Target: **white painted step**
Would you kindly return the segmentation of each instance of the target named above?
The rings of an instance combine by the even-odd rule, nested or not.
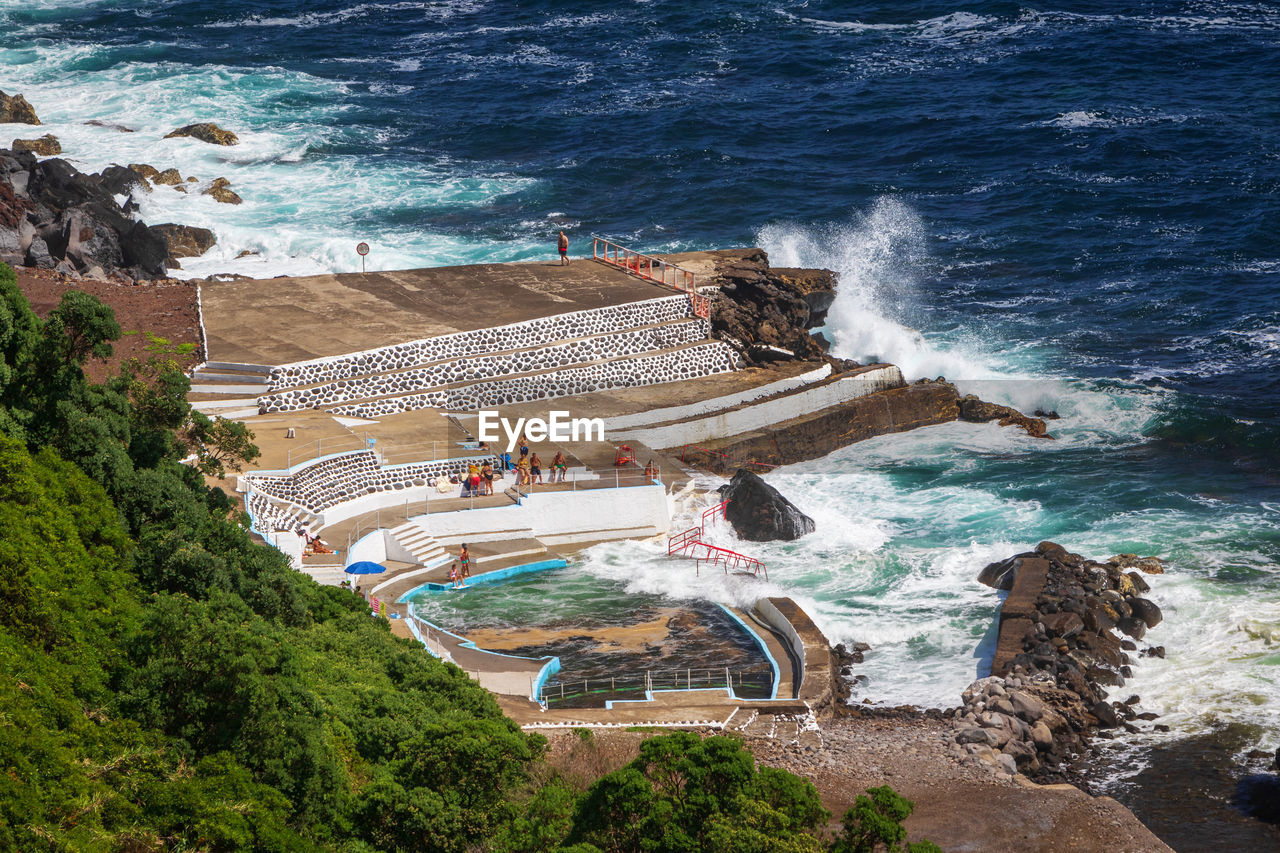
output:
[[[388,531],[399,544],[414,557],[415,562],[428,567],[441,564],[448,561],[451,556],[437,540],[417,522],[409,521]]]

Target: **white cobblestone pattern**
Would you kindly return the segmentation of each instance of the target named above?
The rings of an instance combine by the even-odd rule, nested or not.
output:
[[[461,332],[359,352],[278,366],[272,370],[269,383],[270,392],[301,385],[310,385],[422,366],[440,360],[534,347],[547,342],[599,335],[693,316],[687,295],[678,295],[562,314],[506,325]]]
[[[246,496],[245,505],[251,519],[253,529],[266,537],[276,530],[285,530],[296,531],[299,525],[306,523],[300,512],[275,503],[257,492],[250,491]]]
[[[700,319],[688,319],[671,324],[632,330],[508,353],[461,358],[395,373],[341,380],[311,388],[295,389],[259,397],[258,402],[260,413],[292,411],[307,408],[324,408],[348,401],[386,397],[479,380],[483,380],[641,354],[686,345],[710,337],[710,323]]]
[[[415,486],[425,486],[428,479],[465,472],[470,464],[483,464],[486,459],[496,465],[496,457],[473,457],[389,466],[380,466],[373,451],[364,450],[328,457],[288,475],[274,475],[259,473],[246,475],[254,490],[268,497],[296,504],[314,513],[320,513],[331,507],[369,494],[398,491]]]
[[[467,386],[388,398],[367,403],[338,406],[328,411],[335,415],[372,419],[395,413],[430,408],[458,411],[473,411],[505,405],[590,393],[615,388],[639,387],[691,379],[736,370],[740,365],[740,357],[732,348],[720,341],[674,351],[612,361],[519,378],[490,381]]]

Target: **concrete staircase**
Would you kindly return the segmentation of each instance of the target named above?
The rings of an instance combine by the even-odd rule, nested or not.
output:
[[[411,561],[429,568],[447,563],[453,556],[418,522],[410,520],[388,531],[392,538],[412,557]]]
[[[190,376],[192,384],[189,395],[194,408],[208,415],[232,418],[248,416],[258,412],[257,398],[268,391],[272,367],[267,365],[209,361],[195,368]]]

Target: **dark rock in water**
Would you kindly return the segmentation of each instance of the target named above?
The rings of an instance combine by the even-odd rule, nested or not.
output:
[[[1012,589],[1016,578],[1016,573],[1022,562],[1021,557],[1012,557],[1005,560],[989,564],[981,571],[978,577],[979,582],[996,589],[1007,591]]]
[[[40,156],[54,156],[62,152],[62,148],[58,139],[50,133],[35,139],[14,139],[12,143],[12,150],[17,152],[28,151]]]
[[[242,198],[230,189],[230,183],[225,177],[220,177],[213,180],[210,186],[201,193],[210,196],[220,203],[238,204],[242,203]]]
[[[1118,620],[1116,627],[1124,633],[1135,639],[1142,639],[1146,632],[1147,628],[1146,624],[1142,620],[1132,617],[1126,617]]]
[[[216,243],[216,238],[211,229],[167,223],[158,225],[150,226],[152,232],[161,237],[167,243],[169,258],[194,257],[202,255]]]
[[[1113,707],[1105,701],[1099,701],[1091,708],[1091,712],[1098,720],[1100,725],[1107,727],[1116,727],[1121,723],[1118,715]]]
[[[41,124],[31,104],[20,94],[9,96],[0,90],[0,123],[21,123],[35,125]]]
[[[161,173],[158,169],[148,164],[129,164],[128,168],[132,171],[140,175],[147,180],[155,182]]]
[[[1019,426],[1030,436],[1040,438],[1052,438],[1047,432],[1046,422],[1038,418],[1030,418],[1010,407],[982,401],[975,395],[966,395],[959,400],[960,419],[971,422],[984,423],[995,420],[1002,426]]]
[[[132,168],[115,165],[107,168],[100,175],[103,187],[114,195],[129,194],[134,186],[140,186],[146,189],[150,190],[143,175]]]
[[[191,137],[207,143],[226,146],[238,144],[238,137],[232,132],[224,130],[214,123],[210,122],[203,122],[189,125],[179,128],[167,134],[164,138],[185,137]]]
[[[728,501],[725,515],[740,537],[752,541],[793,540],[814,531],[815,525],[812,519],[802,513],[775,489],[754,473],[740,468],[729,484],[720,488],[721,496]]]
[[[1133,598],[1130,603],[1133,616],[1143,621],[1148,628],[1155,628],[1162,620],[1162,612],[1156,604],[1144,598]]]
[[[1056,420],[1060,418],[1060,415],[1054,410],[1045,411],[1037,408],[1034,412],[1035,417],[1047,420]]]

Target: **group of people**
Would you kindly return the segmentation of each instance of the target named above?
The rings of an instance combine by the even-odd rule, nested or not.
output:
[[[496,477],[501,476],[496,474],[491,462],[486,460],[481,464],[471,464],[463,484],[462,497],[493,494],[493,483]]]
[[[463,581],[471,576],[471,560],[469,551],[467,545],[463,543],[460,550],[459,561],[454,563],[451,567],[449,574],[449,579],[450,585],[454,588],[459,588],[463,586]]]
[[[523,436],[519,441],[518,449],[519,455],[515,463],[519,485],[544,484],[543,471],[544,463],[536,452],[532,452]],[[567,467],[567,460],[562,452],[558,451],[552,461],[549,473],[550,478],[547,482],[565,482]]]

